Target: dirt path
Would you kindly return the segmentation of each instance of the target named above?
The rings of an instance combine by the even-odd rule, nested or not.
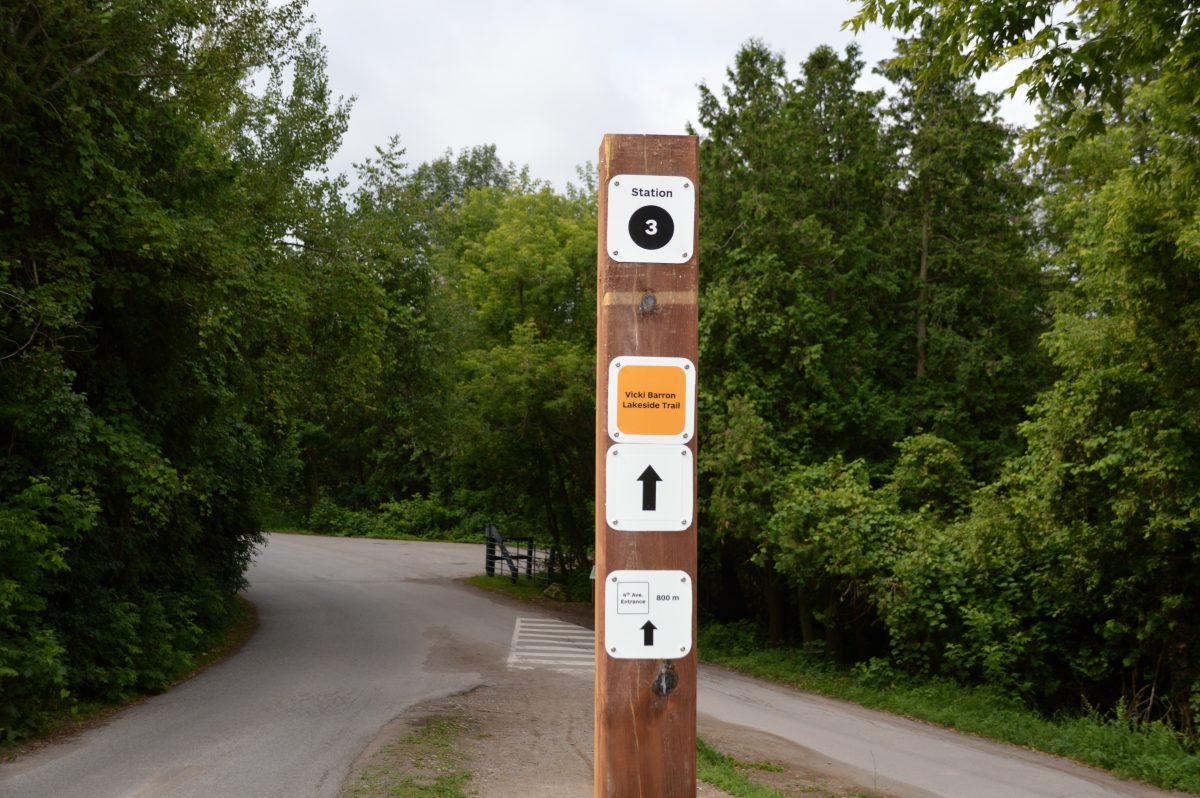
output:
[[[388,771],[395,782],[430,768],[419,754],[408,763],[395,761],[394,747],[422,727],[431,718],[456,718],[464,731],[451,742],[453,753],[446,759],[473,774],[466,793],[489,798],[590,798],[593,794],[592,684],[578,675],[545,670],[513,671],[477,690],[415,706],[386,728],[374,744],[356,763],[344,795],[393,795],[379,771]],[[775,787],[788,796],[833,797],[865,795],[850,781],[840,778],[836,768],[819,757],[782,739],[701,717],[698,735],[714,748],[743,762],[770,763],[771,769],[753,769],[752,780]],[[696,795],[717,798],[728,794],[702,782]],[[369,779],[378,783],[376,792],[364,791],[363,783]]]
[[[593,795],[593,682],[589,672],[558,672],[550,669],[511,670],[502,664],[485,665],[480,657],[474,663],[485,668],[485,685],[470,692],[420,704],[407,711],[384,729],[371,747],[357,760],[342,795],[347,798],[408,794],[390,787],[406,779],[431,780],[437,773],[457,767],[472,775],[465,792],[485,798],[588,798]],[[835,764],[782,739],[701,716],[698,733],[710,746],[743,762],[770,763],[770,769],[755,768],[749,775],[755,782],[772,785],[788,796],[837,798],[868,794],[840,775]],[[459,730],[439,757],[403,748],[431,719],[453,718]],[[580,626],[592,627],[591,607],[544,602],[535,609]],[[729,795],[701,782],[697,795],[711,798]]]

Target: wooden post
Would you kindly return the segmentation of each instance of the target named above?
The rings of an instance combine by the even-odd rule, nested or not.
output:
[[[665,429],[656,429],[657,422],[628,422],[626,434],[612,431],[610,380],[624,357],[672,377],[691,371],[684,399],[694,414],[698,332],[698,139],[694,136],[611,135],[604,136],[598,159],[599,209],[598,273],[596,476],[596,567],[595,796],[686,798],[696,795],[696,734],[695,583],[697,559],[695,479],[696,445],[694,426],[679,434],[674,416],[661,415]],[[687,506],[667,523],[642,523],[641,518],[656,517],[676,494],[671,477],[649,468],[640,474],[631,520],[613,518],[622,511],[609,503],[609,470],[624,452],[623,466],[650,449],[670,453],[683,466]],[[619,574],[630,580],[648,578],[650,609],[634,623],[646,619],[643,639],[628,640],[626,633],[610,629]],[[655,608],[663,578],[685,593],[672,597],[691,617],[664,621],[672,607]],[[629,258],[641,246],[658,247],[651,237],[665,232],[680,233],[642,263]],[[622,253],[610,239],[609,225],[620,225],[636,244]],[[680,181],[628,180],[622,188],[610,184],[627,176],[666,176]],[[637,613],[637,586],[622,594],[635,596],[617,612]],[[668,634],[676,637],[668,654],[655,649]],[[611,207],[635,210],[610,220]],[[641,652],[654,650],[654,658],[639,658]],[[652,397],[674,394],[649,391]]]

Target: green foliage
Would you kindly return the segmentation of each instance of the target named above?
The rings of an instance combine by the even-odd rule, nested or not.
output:
[[[952,525],[941,525],[924,515],[925,523],[916,523],[904,550],[896,559],[877,599],[881,616],[888,629],[893,661],[910,672],[985,681],[1027,696],[1050,687],[1055,678],[1045,658],[1045,647],[1053,639],[1055,610],[1031,583],[1041,572],[1027,570],[1032,562],[1018,535],[1020,528],[996,500],[985,494],[977,499],[970,517]],[[1025,619],[1044,618],[1050,625],[1029,629]]]
[[[470,524],[462,524],[460,517],[436,497],[425,497],[419,493],[407,499],[385,503],[379,508],[383,517],[381,523],[391,536],[402,537],[445,537],[457,526],[472,539],[478,539],[479,528],[468,528]]]
[[[578,342],[540,338],[532,321],[513,329],[512,343],[465,353],[460,363],[462,379],[457,388],[462,416],[458,418],[450,473],[458,484],[479,490],[476,496],[486,509],[522,518],[546,531],[556,548],[573,552],[581,562],[587,562],[586,549],[590,542],[590,500],[593,493],[594,358],[589,348]]]
[[[918,30],[932,43],[933,60],[924,77],[927,82],[947,73],[978,77],[1004,63],[1019,59],[1026,60],[1010,92],[1024,86],[1029,97],[1056,109],[1051,124],[1037,133],[1049,139],[1059,154],[1065,154],[1078,139],[1102,131],[1108,110],[1122,111],[1132,84],[1156,75],[1172,102],[1187,106],[1198,95],[1197,46],[1191,7],[1186,3],[1101,0],[1078,4],[1064,14],[1052,0],[1005,0],[984,5],[958,0],[937,3],[920,0],[861,0],[861,11],[847,24],[859,31],[870,21],[905,31]],[[921,57],[911,52],[905,60],[912,65]]]
[[[1041,229],[1046,269],[1062,279],[1045,345],[1062,377],[1040,396],[1021,430],[1028,452],[1008,463],[1001,480],[976,502],[968,519],[935,534],[926,564],[911,553],[898,569],[899,589],[886,610],[895,648],[923,670],[979,669],[993,683],[1013,686],[1053,706],[1076,701],[1113,710],[1151,736],[1160,717],[1186,733],[1194,733],[1198,668],[1196,565],[1200,486],[1197,356],[1200,349],[1196,173],[1199,120],[1195,109],[1197,45],[1187,8],[1177,4],[1090,3],[1059,19],[1050,15],[1052,4],[991,4],[984,10],[956,3],[865,2],[855,25],[874,18],[921,34],[926,46],[910,50],[897,62],[926,93],[947,81],[1025,54],[1033,59],[1019,79],[1047,103],[1036,137],[1045,190]]]
[[[783,639],[794,626],[808,643],[823,629],[827,644],[846,657],[881,653],[876,592],[913,524],[946,522],[965,510],[975,483],[996,475],[1004,459],[1021,450],[1015,427],[1050,372],[1036,341],[1045,324],[1046,282],[1029,253],[1027,216],[1032,193],[1014,166],[1011,134],[994,119],[995,104],[961,80],[943,79],[935,91],[918,91],[915,72],[898,58],[883,69],[899,90],[894,100],[855,88],[864,66],[853,47],[843,55],[820,47],[805,60],[796,79],[787,77],[783,59],[752,40],[738,54],[721,96],[701,88],[702,259],[707,277],[702,281],[700,410],[709,431],[700,463],[704,530],[702,571],[722,583],[724,602],[765,608],[772,640]],[[902,53],[921,52],[921,42],[905,42]],[[900,460],[885,495],[876,493]],[[737,615],[726,608],[708,607],[716,615]]]
[[[570,189],[564,197],[537,185],[522,184],[506,190],[484,188],[468,193],[454,222],[461,238],[438,255],[455,291],[449,296],[460,316],[459,345],[451,371],[452,382],[442,400],[441,428],[437,440],[445,454],[436,472],[438,481],[458,487],[457,498],[469,501],[466,510],[485,520],[505,521],[504,534],[549,538],[552,548],[586,571],[590,562],[594,468],[595,193]]]
[[[863,601],[887,569],[904,534],[903,521],[871,490],[865,462],[844,463],[839,457],[822,464],[797,468],[785,480],[772,517],[763,536],[764,544],[771,547],[771,557],[776,568],[795,584],[823,587],[830,585],[831,594],[838,594],[853,605]],[[824,617],[825,624],[837,623],[835,618]]]
[[[262,0],[130,2],[102,8],[72,0],[8,3],[0,10],[2,75],[0,82],[0,316],[0,522],[4,560],[3,714],[0,737],[20,736],[35,727],[44,709],[96,697],[109,698],[165,687],[221,624],[259,538],[257,516],[294,459],[288,413],[292,401],[285,359],[299,318],[296,286],[303,282],[289,251],[297,233],[317,223],[313,208],[327,185],[311,175],[331,153],[345,124],[346,108],[329,100],[321,44],[307,33],[300,3],[268,4]],[[254,76],[264,77],[261,91],[251,90]]]
[[[324,496],[310,512],[306,526],[311,532],[336,536],[406,539],[458,540],[470,542],[480,542],[486,521],[472,513],[464,513],[461,504],[446,505],[440,499],[417,494],[409,499],[387,502],[374,510],[355,510],[343,507]]]
[[[1036,341],[1045,328],[1048,280],[1032,255],[1029,211],[1034,192],[1015,167],[1012,134],[996,117],[996,98],[980,94],[963,78],[945,74],[920,82],[930,43],[919,39],[898,41],[898,55],[879,70],[895,83],[898,93],[888,106],[888,137],[898,160],[891,233],[899,245],[894,256],[907,274],[899,307],[913,320],[909,333],[884,341],[896,363],[909,365],[911,376],[904,375],[901,391],[909,433],[933,433],[958,447],[972,476],[993,479],[1004,459],[1021,451],[1016,429],[1031,398],[1048,383],[1050,362]]]
[[[1194,112],[1180,115],[1158,83],[1133,91],[1129,106],[1142,112],[1129,130],[1113,129],[1111,145],[1129,148],[1129,160],[1080,206],[1069,206],[1073,228],[1064,253],[1080,270],[1071,292],[1063,296],[1048,346],[1066,376],[1042,397],[1024,431],[1031,445],[1026,463],[1028,500],[1037,503],[1049,522],[1048,536],[1066,564],[1058,590],[1076,594],[1088,617],[1077,630],[1080,650],[1093,654],[1087,662],[1072,657],[1072,667],[1087,684],[1104,675],[1121,673],[1129,690],[1125,698],[1151,712],[1149,694],[1160,695],[1186,729],[1195,724],[1187,701],[1200,675],[1193,653],[1200,645],[1194,618],[1199,608],[1191,574],[1200,557],[1196,534],[1200,524],[1200,417],[1198,399],[1200,284],[1196,277],[1200,254],[1188,239],[1198,210],[1196,194],[1179,183],[1195,172],[1196,146],[1183,144],[1180,135],[1198,128]]]
[[[896,444],[900,454],[885,487],[893,494],[900,509],[907,512],[928,512],[944,518],[958,514],[967,506],[975,487],[962,461],[961,453],[955,445],[934,435],[920,434],[903,439]]]
[[[758,624],[748,619],[742,619],[729,624],[711,623],[701,625],[698,642],[699,647],[713,652],[713,656],[742,656],[762,650],[766,641]]]
[[[408,170],[396,139],[359,167],[360,184],[347,205],[339,198],[330,199],[331,230],[306,242],[304,262],[310,276],[303,346],[296,361],[297,377],[309,388],[309,400],[296,410],[301,420],[298,450],[304,465],[303,491],[289,498],[310,510],[322,495],[353,509],[366,509],[417,493],[430,493],[432,462],[441,455],[438,433],[447,422],[442,398],[452,391],[452,363],[466,333],[460,329],[460,311],[449,297],[437,265],[443,250],[457,244],[456,228],[459,208],[468,192],[490,186],[507,186],[514,178],[496,159],[493,147],[480,147]]]
[[[35,482],[0,508],[0,642],[0,740],[19,736],[27,726],[36,724],[48,708],[67,696],[67,673],[58,633],[45,619],[47,578],[66,569],[64,541],[58,537],[69,538],[87,531],[95,521],[96,507],[75,495],[54,495],[46,482]]]
[[[330,499],[322,498],[309,514],[308,526],[312,531],[323,534],[338,536],[354,536],[363,537],[370,536],[378,527],[378,522],[373,514],[349,510],[338,505]]]

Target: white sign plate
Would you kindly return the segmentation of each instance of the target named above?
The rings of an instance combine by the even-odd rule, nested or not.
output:
[[[608,525],[617,531],[682,531],[691,527],[693,511],[693,456],[687,446],[655,444],[618,444],[610,447],[607,454],[605,471],[606,489],[605,511]]]
[[[612,259],[619,262],[681,264],[687,262],[694,253],[696,201],[695,186],[690,179],[680,176],[640,175],[623,174],[612,177],[608,185],[608,207],[606,231],[606,250]]]
[[[685,443],[693,437],[696,399],[696,369],[689,359],[676,357],[623,356],[615,358],[609,364],[608,399],[608,432],[613,441],[635,443]]]
[[[605,616],[604,631],[604,644],[609,655],[618,659],[677,659],[686,656],[692,647],[692,582],[686,572],[675,570],[622,570],[610,572],[604,583]]]

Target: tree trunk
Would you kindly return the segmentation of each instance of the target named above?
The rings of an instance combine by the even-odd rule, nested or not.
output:
[[[807,591],[801,586],[797,592],[797,597],[799,617],[802,638],[802,642],[806,645],[813,643],[815,640],[815,633],[811,611],[808,599]]]
[[[842,639],[839,627],[839,607],[834,591],[828,591],[826,610],[824,614],[823,621],[825,629],[825,637],[828,653],[838,662],[844,661]]]
[[[768,562],[764,572],[765,580],[764,586],[768,620],[768,640],[773,644],[781,643],[784,638],[783,606],[784,602],[778,574],[774,570],[773,563]]]
[[[928,330],[929,275],[928,268],[931,228],[930,214],[927,210],[922,216],[917,302],[916,340],[917,350],[916,379],[921,379],[926,376],[927,362],[926,350]]]

